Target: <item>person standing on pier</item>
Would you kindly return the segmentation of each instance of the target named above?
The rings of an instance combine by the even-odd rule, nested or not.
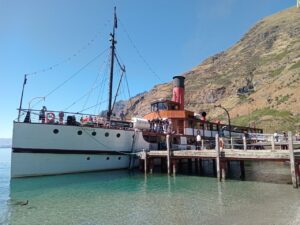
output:
[[[279,140],[279,136],[277,130],[274,134],[274,138],[277,143]]]
[[[200,131],[197,132],[196,141],[196,150],[200,150],[201,149],[200,145],[201,147],[201,138]]]

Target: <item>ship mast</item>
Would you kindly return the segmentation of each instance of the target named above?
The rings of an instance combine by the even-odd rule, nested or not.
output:
[[[114,60],[115,54],[115,44],[117,43],[115,40],[115,31],[117,27],[117,20],[116,11],[116,7],[114,7],[114,18],[113,31],[110,35],[111,37],[110,42],[111,40],[111,58],[110,69],[109,86],[109,98],[107,114],[107,119],[109,122],[112,114],[112,98],[113,80]]]

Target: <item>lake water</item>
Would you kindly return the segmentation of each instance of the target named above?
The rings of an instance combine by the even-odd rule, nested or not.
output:
[[[35,225],[47,224],[52,225],[61,224],[65,225],[72,224],[162,224],[279,224],[300,224],[300,189],[294,189],[289,185],[288,166],[281,164],[256,164],[253,170],[253,165],[246,168],[246,176],[252,181],[227,180],[223,182],[217,182],[217,178],[182,175],[171,177],[158,173],[146,177],[141,173],[130,173],[123,171],[88,173],[20,179],[10,180],[10,149],[0,149],[0,224]],[[256,181],[266,177],[267,182]]]

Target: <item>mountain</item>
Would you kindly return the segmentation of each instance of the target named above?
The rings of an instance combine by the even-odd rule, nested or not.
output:
[[[186,78],[185,108],[196,112],[207,111],[209,119],[213,120],[218,118],[227,123],[227,117],[223,109],[213,107],[220,104],[228,110],[233,124],[258,127],[262,128],[267,132],[272,132],[276,130],[300,130],[300,90],[299,86],[300,78],[300,9],[291,8],[262,19],[244,35],[242,39],[230,48],[207,59],[191,70],[183,74]],[[149,91],[130,100],[134,106],[130,107],[128,101],[125,108],[129,115],[142,116],[150,111],[150,102],[160,98],[171,98],[172,92],[172,82],[162,84],[158,84]]]
[[[0,148],[10,148],[12,144],[12,140],[9,138],[0,138]]]

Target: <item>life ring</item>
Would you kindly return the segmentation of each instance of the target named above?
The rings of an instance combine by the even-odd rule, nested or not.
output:
[[[49,123],[54,123],[55,119],[55,114],[52,112],[48,112],[46,115],[46,122]]]

